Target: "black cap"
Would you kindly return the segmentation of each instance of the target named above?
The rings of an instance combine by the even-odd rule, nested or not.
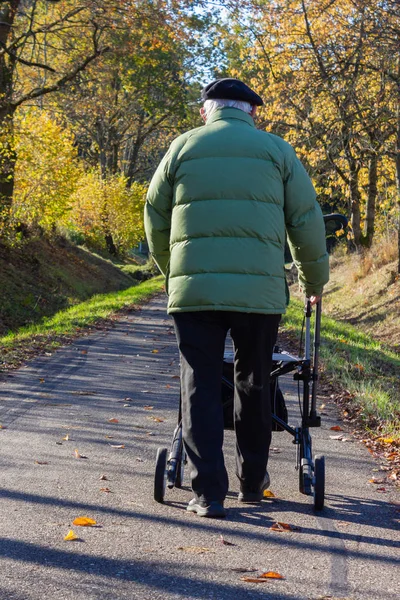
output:
[[[227,99],[247,102],[254,106],[261,106],[264,104],[262,98],[241,81],[233,78],[224,78],[215,80],[203,88],[201,95],[203,101],[210,99]]]

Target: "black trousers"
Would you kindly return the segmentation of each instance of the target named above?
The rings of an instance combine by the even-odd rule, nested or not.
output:
[[[272,355],[281,315],[273,315],[220,311],[174,313],[173,316],[181,360],[181,384],[183,439],[191,470],[192,488],[196,498],[207,503],[214,500],[223,502],[228,490],[228,479],[223,456],[223,416],[221,394],[223,359],[226,337],[229,330],[234,344],[234,380],[235,384],[234,403],[234,418],[236,437],[236,472],[239,479],[247,488],[258,488],[264,480],[271,437],[271,411],[269,385],[269,376],[272,364]]]

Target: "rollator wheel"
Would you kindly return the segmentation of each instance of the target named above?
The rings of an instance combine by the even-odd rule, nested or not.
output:
[[[154,500],[159,503],[163,503],[164,499],[166,484],[166,475],[167,453],[167,448],[158,448],[157,452],[156,461],[155,473],[154,478]]]
[[[314,509],[318,511],[322,510],[324,506],[325,488],[325,456],[319,455],[315,457],[314,472]]]
[[[182,450],[182,454],[177,466],[177,470],[175,483],[175,487],[177,488],[181,488],[183,484],[184,476],[185,465],[186,455],[184,450]]]

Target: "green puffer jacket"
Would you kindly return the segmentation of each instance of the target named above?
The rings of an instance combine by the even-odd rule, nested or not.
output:
[[[251,116],[235,108],[223,108],[214,112],[204,126],[190,131],[174,140],[151,181],[145,209],[145,228],[151,254],[166,278],[166,286],[169,297],[168,312],[219,310],[276,314],[284,313],[288,299],[284,268],[285,228],[287,233],[293,257],[298,268],[301,287],[307,295],[319,295],[328,279],[328,260],[323,219],[311,181],[291,146],[279,137],[256,129]]]

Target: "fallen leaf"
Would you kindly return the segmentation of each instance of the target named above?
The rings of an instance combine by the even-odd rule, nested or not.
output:
[[[376,489],[377,492],[386,493],[387,491],[388,490],[384,487],[380,487]]]
[[[264,490],[263,495],[264,498],[274,498],[276,497],[273,492],[267,489],[268,490]]]
[[[338,425],[334,425],[336,426],[332,426],[330,429],[330,430],[335,431],[342,431],[342,428]]]
[[[223,536],[222,535],[221,533],[220,536],[220,540],[223,545],[232,546],[236,546],[236,544],[230,542],[225,540]]]
[[[6,429],[6,427],[1,424],[0,425],[0,429]]]
[[[74,395],[83,395],[81,396],[88,395],[96,395],[97,393],[96,391],[86,390],[88,391],[83,390],[81,391],[76,391],[70,392]]]
[[[377,441],[383,444],[386,444],[390,445],[394,443],[394,438],[387,438],[381,437],[377,439]]]
[[[97,524],[97,522],[93,519],[83,516],[85,517],[78,517],[74,519],[73,524],[73,525],[80,526],[85,526],[89,527]]]
[[[276,531],[282,532],[289,531],[299,531],[300,529],[299,527],[291,525],[286,523],[280,522],[275,522],[270,528],[271,530]]]
[[[88,351],[86,350],[82,350],[81,353],[81,354],[85,355],[83,354],[87,354]]]
[[[100,480],[107,481],[108,479],[108,477],[104,474],[102,474],[99,479]]]
[[[320,410],[323,410],[326,406],[326,404],[321,404],[319,407]]]
[[[106,435],[105,438],[108,439],[113,439],[114,437],[115,436]]]
[[[160,350],[154,349],[150,352],[155,353],[159,353],[159,351]]]
[[[172,385],[168,384],[165,386],[167,389],[171,388],[171,386]]]
[[[72,541],[77,540],[80,538],[72,531],[74,530],[69,530],[68,534],[64,537],[64,541]]]
[[[331,438],[329,439],[336,440],[341,440],[339,441],[343,440],[344,436],[344,434],[339,434],[341,435],[332,436],[328,436]]]
[[[272,579],[285,579],[283,576],[278,573],[274,572],[267,572],[255,577],[247,577],[247,576],[239,578],[243,581],[255,583],[264,583],[269,580]]]
[[[108,422],[113,423],[119,423],[119,420],[115,418],[112,418],[108,420],[110,421]]]
[[[183,551],[191,553],[200,554],[212,551],[209,549],[211,548],[203,547],[190,546],[188,547],[178,547],[177,550]]]
[[[44,461],[39,461],[35,460],[35,464],[42,465],[48,465],[49,463],[50,462]]]
[[[371,483],[376,484],[380,484],[385,483],[386,479],[377,479],[373,478],[368,481]]]
[[[283,452],[282,451],[282,450],[276,447],[272,447],[274,448],[270,448],[269,452],[271,453],[275,453],[275,454]]]
[[[64,442],[65,441],[69,441],[69,435],[67,434],[66,436],[62,438]]]
[[[170,377],[173,379],[180,379],[180,376],[178,375],[174,375]]]
[[[125,447],[125,445],[124,444],[116,445],[111,444],[109,445],[113,448],[120,449],[124,449]]]
[[[74,455],[76,459],[87,459],[87,456],[83,455],[80,454],[78,450],[79,449],[75,449],[74,451]]]
[[[100,488],[101,493],[102,492],[111,493],[111,490],[107,487],[103,487],[105,488]]]
[[[156,422],[164,422],[164,419],[163,418],[155,417],[151,416],[153,417],[147,417],[150,419]]]
[[[44,378],[40,378],[39,381],[40,383],[44,383],[45,381],[45,379]]]
[[[152,406],[146,405],[142,408],[144,408],[144,410],[153,410],[154,407]]]

